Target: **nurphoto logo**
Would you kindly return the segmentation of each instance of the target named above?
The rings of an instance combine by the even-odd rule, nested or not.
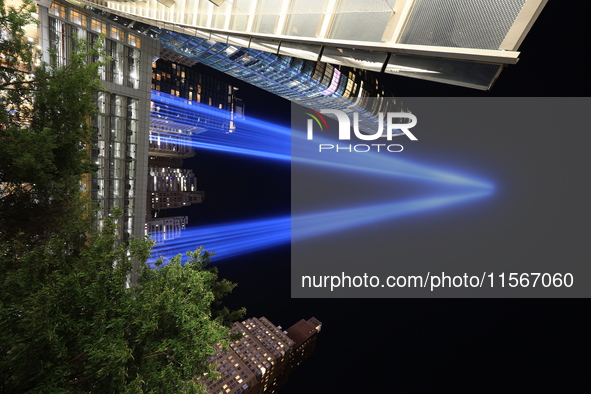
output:
[[[380,138],[385,138],[389,141],[395,136],[406,135],[410,140],[414,141],[418,140],[409,129],[413,127],[417,124],[417,119],[415,115],[405,112],[379,112],[377,130],[373,133],[368,133],[360,130],[359,123],[359,113],[354,111],[352,125],[349,117],[344,111],[333,109],[321,109],[320,113],[316,111],[312,110],[313,113],[305,113],[312,118],[307,120],[307,140],[313,140],[314,136],[314,124],[317,124],[321,131],[328,130],[328,125],[322,114],[331,114],[336,116],[339,126],[339,140],[351,140],[351,128],[356,138],[363,141],[374,141]],[[375,149],[379,152],[383,146],[388,152],[397,153],[403,151],[403,146],[399,144],[362,144],[342,146],[331,144],[319,144],[319,153],[328,150],[355,152],[368,152]],[[409,119],[408,123],[395,123],[404,119]],[[393,132],[398,129],[401,133]],[[384,122],[386,125],[384,133]]]

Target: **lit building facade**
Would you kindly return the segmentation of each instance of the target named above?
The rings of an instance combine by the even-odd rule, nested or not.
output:
[[[242,48],[197,37],[193,37],[167,30],[151,27],[146,33],[160,40],[164,48],[181,54],[233,77],[258,87],[307,108],[330,108],[350,112],[354,111],[359,114],[361,130],[375,130],[377,112],[407,112],[402,103],[395,100],[378,101],[372,98],[379,97],[391,97],[392,93],[387,90],[374,75],[363,69],[356,69],[344,66],[335,66],[324,62],[274,54],[250,48]]]
[[[226,0],[215,5],[210,0],[155,0],[137,1],[80,0],[85,4],[162,29],[217,42],[238,48],[254,49],[268,53],[324,62],[335,65],[395,74],[488,90],[504,66],[518,63],[518,48],[548,0],[385,0],[381,1],[343,0],[292,1],[288,0]]]
[[[205,381],[208,393],[217,394],[274,394],[286,382],[289,375],[303,359],[299,356],[306,349],[311,356],[314,347],[308,344],[315,343],[316,337],[321,327],[321,322],[313,317],[307,321],[303,320],[284,331],[280,326],[276,326],[264,317],[258,318],[250,318],[242,322],[235,322],[232,328],[232,332],[242,334],[242,338],[230,345],[231,350],[225,353],[220,351],[209,361],[217,364],[217,370],[222,375],[220,379],[214,381],[210,379]]]
[[[293,339],[295,343],[290,358],[288,372],[294,369],[313,354],[315,348],[317,336],[321,329],[322,324],[317,318],[312,318],[307,320],[303,319],[287,329],[288,336]]]
[[[187,65],[200,63],[286,99],[307,108],[337,109],[350,114],[356,112],[359,117],[359,130],[374,133],[378,121],[377,112],[409,112],[402,103],[396,100],[372,100],[376,97],[393,97],[377,79],[374,75],[362,68],[355,68],[350,65],[335,65],[324,62],[319,56],[307,56],[299,57],[279,53],[270,53],[251,46],[242,47],[231,44],[227,39],[221,42],[195,35],[180,33],[172,29],[164,29],[146,24],[135,19],[128,19],[129,15],[112,14],[108,18],[115,19],[120,23],[160,41],[162,48],[161,55]],[[177,139],[183,139],[182,133],[197,134],[204,131],[201,121],[202,115],[193,116],[189,123],[177,114],[183,112],[182,105],[191,104],[201,112],[208,112],[204,107],[219,108],[207,103],[203,106],[195,105],[196,99],[186,99],[181,106],[154,91],[153,99],[155,107],[152,116],[151,127],[157,139],[160,132],[166,133],[163,137],[173,142]],[[240,117],[243,111],[238,100],[234,101],[234,111],[230,116]],[[231,118],[229,125],[223,124],[222,130],[227,128],[230,133],[235,127]],[[160,75],[169,78],[179,73],[177,69]],[[171,92],[178,93],[180,98],[181,89],[170,87]],[[176,79],[177,86],[187,83]],[[154,88],[162,86],[154,83]],[[225,115],[215,114],[219,118]]]
[[[236,128],[234,122],[236,116],[243,117],[243,101],[236,99],[234,87],[228,84],[197,72],[185,65],[160,58],[152,64],[152,95],[150,125],[149,152],[150,156],[186,158],[194,156],[195,152],[190,143],[193,136],[207,131],[229,133],[233,132]],[[167,56],[165,50],[160,56]]]
[[[178,208],[188,206],[195,203],[201,203],[204,199],[204,191],[197,191],[197,183],[193,170],[167,167],[148,167],[148,179],[147,194],[150,211]]]
[[[152,64],[152,83],[151,87],[153,91],[167,93],[173,96],[179,97],[225,110],[232,114],[235,104],[235,91],[233,86],[206,75],[203,75],[196,70],[183,64],[165,59],[166,55],[166,50],[161,54],[161,58]]]
[[[150,220],[146,222],[146,233],[150,235],[153,240],[158,244],[175,239],[181,235],[182,230],[185,230],[188,223],[188,216],[176,216],[174,217],[158,218]]]
[[[50,62],[49,50],[53,50],[59,64],[67,65],[74,46],[74,36],[85,39],[91,44],[99,40],[99,35],[105,34],[104,50],[112,59],[99,69],[99,75],[105,90],[98,93],[96,99],[99,112],[90,120],[94,131],[92,137],[91,158],[98,168],[97,172],[86,179],[85,188],[99,208],[97,215],[97,223],[100,228],[104,217],[116,206],[124,209],[119,231],[121,240],[144,235],[146,205],[145,191],[147,186],[145,176],[148,166],[148,143],[151,65],[153,58],[159,54],[160,48],[158,43],[105,18],[66,2],[39,1],[39,44],[43,51],[43,60]],[[93,58],[88,61],[105,60],[100,58]]]

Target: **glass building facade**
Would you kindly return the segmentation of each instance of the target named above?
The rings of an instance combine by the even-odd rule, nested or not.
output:
[[[378,112],[409,112],[402,103],[394,99],[388,100],[374,100],[375,97],[392,97],[392,93],[386,90],[373,74],[362,68],[357,68],[341,65],[335,65],[320,61],[318,55],[307,55],[302,52],[295,52],[299,57],[269,52],[255,48],[247,42],[248,47],[241,47],[231,44],[227,39],[225,43],[214,40],[186,34],[153,26],[115,14],[105,13],[106,17],[160,42],[162,46],[161,54],[174,60],[188,65],[200,63],[298,104],[306,108],[319,109],[338,109],[350,115],[357,111],[359,118],[359,129],[363,132],[373,133],[378,122]],[[189,131],[195,134],[200,133],[199,124],[193,121],[189,124],[178,122],[169,127],[175,120],[165,113],[163,121],[152,118],[153,129],[169,130],[173,129]],[[170,90],[180,94],[184,90],[172,88]],[[287,43],[281,46],[285,49],[294,45]],[[162,97],[156,98],[153,94],[153,101],[163,101]],[[241,110],[235,104],[235,115]],[[163,85],[153,82],[155,89]],[[100,12],[98,8],[91,8],[95,12]],[[166,77],[170,78],[170,73],[166,72]],[[233,123],[228,129],[233,130]]]
[[[235,90],[233,86],[200,73],[191,68],[162,58],[152,64],[152,93],[150,127],[150,156],[160,156],[185,158],[194,156],[194,150],[190,145],[192,136],[208,131],[215,132],[232,133],[235,129],[234,121],[237,113],[239,117],[243,114],[242,101],[235,98]]]
[[[125,1],[81,0],[84,4],[159,28],[239,47],[338,65],[389,73],[481,89],[489,89],[505,65],[518,63],[518,48],[548,0],[384,0],[378,1],[356,0],[225,0],[218,6],[207,0],[167,0]]]
[[[148,167],[148,181],[147,196],[150,201],[150,205],[149,209],[153,211],[177,208],[188,206],[194,203],[199,203],[203,202],[205,192],[197,190],[196,177],[192,170],[166,167]]]
[[[333,65],[319,61],[269,53],[255,49],[244,48],[161,29],[151,26],[145,33],[158,39],[167,50],[181,54],[186,57],[265,90],[307,108],[323,108],[338,109],[349,113],[354,111],[359,113],[360,130],[374,130],[377,121],[376,114],[380,112],[408,112],[402,104],[396,100],[375,100],[376,97],[391,97],[392,93],[386,90],[374,75],[365,70]]]
[[[92,44],[99,40],[102,34],[105,38],[104,43],[105,55],[111,58],[98,70],[104,90],[97,93],[96,100],[98,111],[89,121],[93,129],[92,142],[90,149],[91,159],[97,166],[97,172],[86,177],[84,187],[97,207],[97,227],[101,227],[104,219],[115,206],[123,209],[123,216],[120,222],[119,234],[121,240],[144,235],[146,208],[146,189],[148,166],[148,143],[151,65],[153,58],[159,54],[159,44],[145,36],[132,31],[101,16],[65,2],[41,2],[39,6],[39,41],[44,61],[51,62],[50,49],[54,54],[58,64],[67,65],[75,44],[76,36]],[[92,57],[88,61],[106,60],[104,58]]]
[[[161,218],[149,220],[146,224],[146,231],[157,244],[161,244],[165,241],[170,241],[180,236],[182,231],[185,230],[188,223],[188,216],[176,216],[174,217]]]

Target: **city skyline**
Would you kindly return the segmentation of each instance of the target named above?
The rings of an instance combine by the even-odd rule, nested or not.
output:
[[[347,391],[389,390],[382,377],[393,377],[392,388],[410,392],[455,387],[460,380],[479,388],[481,383],[506,391],[508,381],[514,381],[517,388],[545,390],[549,388],[574,392],[587,390],[584,349],[589,349],[586,333],[588,327],[583,312],[586,302],[582,300],[401,300],[366,299],[331,300],[323,299],[289,299],[289,247],[278,247],[218,264],[221,273],[238,282],[244,281],[227,300],[230,306],[242,306],[246,299],[250,315],[266,316],[272,321],[285,321],[295,313],[305,314],[311,311],[323,321],[325,332],[314,356],[301,366],[282,393],[289,394]],[[546,43],[556,39],[555,20],[567,21],[570,13],[551,1],[523,44],[523,55],[518,65],[506,68],[489,93],[429,82],[379,75],[399,96],[466,96],[481,100],[485,97],[546,96],[588,96],[588,77],[583,70],[582,53],[573,49],[574,61],[565,62],[549,54]],[[260,187],[261,195],[267,196],[267,207],[256,205],[247,213],[247,204],[239,205],[222,190],[216,198],[216,209],[229,217],[256,217],[267,210],[275,212],[289,211],[289,183],[282,182],[289,174],[289,166],[270,166],[262,160],[256,160],[244,171],[252,175],[249,183],[235,169],[245,165],[245,158],[205,151],[193,160],[195,169],[215,160],[220,166],[218,176],[204,176],[203,182],[210,185],[208,191],[210,196],[220,184],[219,177],[234,183],[239,190],[248,186]],[[289,107],[272,101],[271,106],[248,104],[248,114],[261,118],[266,115],[279,124],[289,118]],[[360,361],[382,357],[384,353],[389,354],[389,364],[373,364],[369,379],[358,378]],[[237,84],[243,97],[271,98],[258,89]],[[574,23],[563,23],[561,37],[577,36],[579,30]],[[365,316],[367,332],[354,323],[352,316]],[[217,220],[202,210],[200,221]],[[477,155],[476,146],[463,154],[470,156]],[[276,187],[266,183],[266,179],[275,179]],[[509,141],[510,137],[499,133],[499,139]],[[345,376],[343,380],[326,377]],[[211,75],[224,77],[214,70]],[[535,343],[547,345],[541,349]],[[576,75],[583,79],[576,83]],[[369,340],[364,333],[371,333]],[[283,206],[277,202],[283,198]]]
[[[588,388],[587,372],[589,343],[587,333],[589,326],[585,313],[586,302],[581,300],[399,300],[365,299],[334,300],[318,299],[291,299],[289,292],[289,247],[277,247],[219,264],[220,275],[240,284],[226,301],[229,308],[247,306],[249,316],[268,316],[270,321],[285,322],[296,316],[317,316],[324,324],[324,333],[314,356],[295,373],[280,394],[383,391],[396,388],[401,391],[434,390],[461,385],[478,390],[484,387],[507,389],[583,392]],[[588,96],[589,84],[582,57],[584,51],[570,43],[566,52],[574,57],[567,59],[554,56],[551,49],[558,46],[558,37],[581,37],[582,15],[550,1],[523,45],[523,55],[518,65],[507,68],[489,93],[390,76],[379,76],[404,96],[471,96],[480,101],[483,97],[506,96]],[[256,159],[250,161],[242,157],[205,151],[188,160],[209,198],[195,208],[198,212],[196,222],[226,218],[259,217],[262,212],[289,211],[289,166]],[[525,131],[535,136],[516,140],[499,129],[497,137],[526,155],[537,149],[547,151],[547,158],[561,157],[559,139],[579,139],[585,130],[559,128],[557,123],[556,134],[547,137],[548,144],[542,144],[534,129]],[[289,114],[289,106],[251,87],[236,84],[247,103],[247,112],[257,117],[265,113],[280,124]],[[478,143],[461,153],[468,159],[480,155],[480,160],[502,154],[485,150]],[[197,171],[207,165],[215,167],[216,173],[201,175]],[[245,197],[252,188],[259,194],[240,202],[232,193]],[[376,362],[385,354],[389,355],[387,364]],[[519,172],[521,168],[503,168],[510,172]],[[440,141],[449,150],[452,141],[446,145],[443,136]],[[260,102],[248,101],[250,94]],[[555,204],[549,211],[560,210]],[[539,115],[550,117],[549,111]],[[392,377],[391,384],[383,378]],[[556,18],[565,24],[557,25]],[[405,223],[412,230],[413,223]]]

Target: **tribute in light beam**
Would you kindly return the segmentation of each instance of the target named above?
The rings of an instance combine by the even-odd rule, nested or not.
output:
[[[157,129],[177,128],[186,135],[192,131],[194,135],[186,143],[193,147],[279,160],[290,161],[322,168],[361,172],[365,174],[383,177],[400,177],[431,183],[460,186],[456,193],[344,209],[285,217],[281,217],[197,227],[185,230],[180,237],[155,247],[152,254],[155,258],[161,255],[167,258],[201,246],[216,252],[216,260],[233,257],[297,240],[324,235],[411,214],[417,214],[490,195],[494,189],[493,185],[485,181],[402,159],[394,153],[369,151],[360,153],[332,152],[318,152],[318,144],[333,144],[337,141],[315,136],[313,141],[307,140],[305,133],[260,120],[251,118],[239,122],[236,133],[221,133],[223,121],[230,119],[228,111],[192,102],[159,92],[153,92],[152,99],[156,105],[162,106],[157,113],[152,113],[151,124]],[[160,140],[166,141],[166,134],[158,134]],[[195,135],[194,128],[199,128],[200,134]],[[177,139],[170,141],[177,143]]]
[[[191,131],[197,127],[207,131],[195,136],[187,145],[199,148],[287,161],[291,160],[290,153],[290,129],[269,123],[250,118],[246,120],[237,121],[237,129],[235,133],[229,133],[221,132],[223,122],[229,123],[231,119],[229,111],[198,103],[188,104],[187,100],[159,92],[152,91],[152,100],[160,110],[151,112],[151,130],[165,131],[165,128],[176,129],[182,132]],[[155,142],[157,137],[163,141],[178,142],[173,136],[167,138],[163,133],[150,139]]]
[[[180,253],[184,256],[188,250],[193,250],[202,245],[207,250],[216,252],[215,260],[218,260],[252,252],[290,242],[290,218],[287,216],[274,218],[195,227],[184,230],[179,237],[162,245],[156,245],[151,252],[154,259],[162,256],[169,259]]]
[[[291,240],[299,240],[347,230],[356,227],[389,220],[405,215],[416,214],[471,200],[489,195],[491,191],[474,191],[476,192],[415,199],[403,201],[295,216],[291,218],[289,216],[216,225],[202,226],[185,230],[179,237],[163,245],[157,245],[153,250],[153,257],[162,256],[166,258],[170,258],[180,253],[184,255],[188,250],[193,250],[200,246],[216,252],[216,260],[228,258],[287,243]]]
[[[405,160],[392,153],[377,152],[373,151],[362,153],[346,153],[324,152],[318,155],[318,144],[334,144],[335,141],[320,137],[314,137],[314,141],[307,140],[304,132],[294,131],[292,141],[292,130],[275,124],[251,118],[241,122],[239,128],[236,133],[228,134],[211,131],[197,135],[186,144],[193,147],[254,156],[270,159],[291,161],[349,171],[361,171],[373,175],[403,177],[417,180],[466,186],[488,189],[493,187],[490,183]],[[169,109],[174,106],[182,107],[183,112],[192,111],[199,116],[203,114],[228,117],[227,111],[200,104],[189,105],[183,99],[158,92],[160,95],[152,94],[152,100],[157,99],[160,103],[169,105]],[[161,141],[167,141],[167,136],[159,135]],[[350,155],[356,154],[354,162]],[[178,142],[171,138],[169,142]]]

